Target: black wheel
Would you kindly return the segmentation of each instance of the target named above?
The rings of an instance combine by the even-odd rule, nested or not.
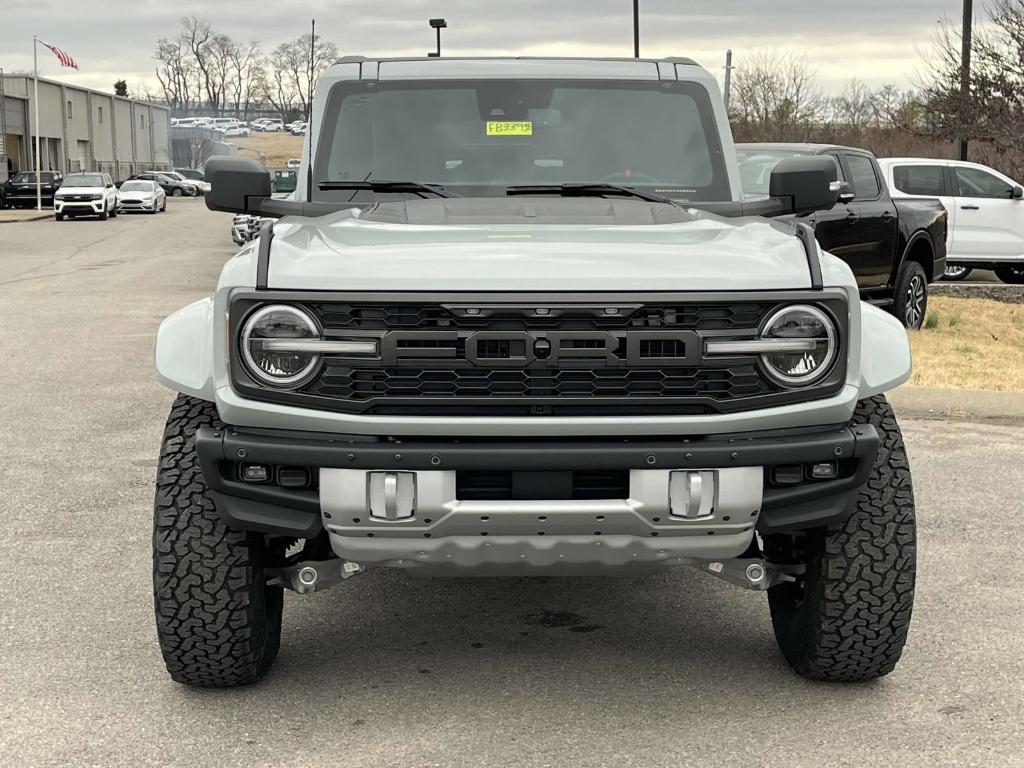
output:
[[[171,193],[173,197],[181,197],[183,193],[181,189],[177,188],[174,188]]]
[[[60,213],[55,213],[55,220],[59,222],[64,220],[64,215]]]
[[[916,262],[909,261],[904,263],[896,282],[894,297],[893,311],[897,318],[909,329],[918,329],[922,326],[927,308],[928,294],[928,284],[927,277],[921,265]]]
[[[773,535],[764,538],[766,556],[774,561],[804,564],[807,570],[795,583],[784,583],[771,588],[768,593],[773,626],[780,649],[791,666],[804,678],[838,682],[861,682],[885,675],[893,670],[902,653],[911,619],[916,571],[916,535],[915,508],[910,469],[899,426],[884,395],[859,402],[853,423],[872,423],[880,433],[881,442],[871,476],[860,492],[853,514],[845,523],[795,536]]]
[[[116,206],[109,209],[109,214],[110,218],[116,218],[118,214],[118,212]]]
[[[967,278],[973,270],[973,268],[961,265],[952,264],[948,264],[942,278],[945,281],[961,281]]]
[[[998,278],[1004,283],[1017,285],[1024,284],[1024,265],[1015,264],[1009,265],[1000,265],[995,267],[994,271]]]
[[[98,216],[99,220],[107,220],[109,215],[105,204],[102,210]]]
[[[157,475],[154,517],[153,550],[154,599],[158,637],[167,669],[174,681],[199,687],[228,687],[255,683],[266,674],[279,650],[283,600],[282,588],[267,586],[265,571],[269,553],[263,536],[226,527],[212,502],[198,463],[193,435],[200,426],[222,426],[214,404],[179,394],[173,405],[165,427]]]

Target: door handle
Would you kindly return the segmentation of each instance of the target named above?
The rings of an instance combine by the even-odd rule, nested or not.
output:
[[[981,206],[975,205],[961,205],[961,209],[964,210],[979,210]]]
[[[889,211],[884,211],[881,216],[882,221],[887,223],[892,221],[896,218],[893,213]]]
[[[855,222],[859,220],[859,214],[853,211],[849,211],[845,219],[849,222]]]

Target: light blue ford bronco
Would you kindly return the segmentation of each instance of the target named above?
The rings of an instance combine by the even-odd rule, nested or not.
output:
[[[798,674],[820,680],[859,681],[887,674],[899,660],[910,622],[915,576],[915,516],[910,470],[898,425],[883,393],[907,380],[912,366],[906,332],[894,317],[861,301],[849,267],[819,248],[808,226],[774,221],[832,207],[837,196],[836,167],[828,158],[794,158],[774,168],[768,198],[744,201],[726,113],[714,78],[689,59],[350,59],[338,61],[319,81],[297,191],[287,200],[272,199],[267,172],[251,159],[215,158],[206,165],[210,209],[272,218],[225,266],[215,293],[164,320],[156,344],[156,376],[178,394],[165,427],[157,479],[153,546],[156,619],[162,653],[173,680],[197,686],[229,686],[257,682],[271,667],[281,639],[283,591],[310,594],[377,568],[401,568],[418,575],[633,574],[686,565],[766,595],[779,648]]]

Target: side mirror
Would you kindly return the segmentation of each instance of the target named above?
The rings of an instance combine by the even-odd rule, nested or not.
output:
[[[271,196],[271,179],[265,168],[252,158],[216,156],[207,161],[205,168],[205,175],[212,188],[204,197],[209,210],[237,213],[256,213],[262,200]]]
[[[1024,199],[1024,188],[1018,185],[1014,185],[1012,192],[1012,199],[1017,200]]]
[[[832,185],[837,181],[837,168],[832,157],[814,156],[790,158],[782,161],[772,171],[769,184],[769,195],[773,198],[780,198],[787,207],[790,213],[799,214],[831,209],[837,203],[839,190]]]

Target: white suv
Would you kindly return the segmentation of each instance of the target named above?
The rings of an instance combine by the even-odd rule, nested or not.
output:
[[[987,166],[961,161],[914,158],[891,158],[878,160],[893,197],[922,197],[938,198],[947,210],[949,226],[947,233],[947,279],[963,279],[973,269],[992,269],[1003,282],[1014,284],[1024,283],[1024,188],[1012,179]]]
[[[83,172],[66,175],[55,195],[54,202],[55,220],[60,221],[67,217],[71,218],[82,215],[97,216],[102,220],[117,216],[117,190],[109,174],[97,172]]]

